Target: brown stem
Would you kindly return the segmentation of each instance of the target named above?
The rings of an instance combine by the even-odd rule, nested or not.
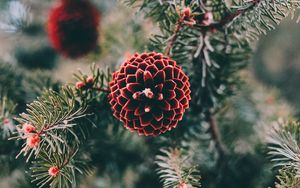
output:
[[[207,122],[208,122],[210,127],[209,129],[211,136],[214,141],[216,145],[216,148],[219,154],[220,158],[222,158],[226,155],[228,151],[225,145],[223,144],[220,132],[218,126],[217,121],[213,114],[209,111],[207,113]]]
[[[260,3],[261,0],[253,0],[250,2],[248,3],[253,3],[248,7],[246,8],[241,10],[241,9],[236,10],[236,11],[220,20],[218,23],[213,23],[207,27],[212,29],[211,30],[220,28],[233,20],[237,17],[246,12],[253,9],[258,3]]]
[[[108,89],[106,89],[94,87],[91,89],[103,92],[109,93],[111,91]]]
[[[77,150],[73,148],[69,155],[67,159],[66,158],[64,162],[59,168],[59,169],[63,169],[67,164],[68,166],[68,162],[69,163],[71,159],[74,155]]]
[[[209,110],[207,113],[207,123],[208,121],[210,127],[209,129],[211,136],[214,141],[216,145],[216,149],[217,149],[220,156],[220,158],[222,158],[227,154],[228,150],[224,144],[223,144],[220,132],[218,126],[216,118],[215,118],[213,113]],[[248,11],[253,9],[261,0],[252,0],[251,2],[252,4],[248,7],[244,9],[240,10],[237,10],[233,13],[228,16],[224,17],[222,20],[217,23],[213,23],[207,27],[214,29],[217,29],[225,25],[240,15],[243,14]],[[202,33],[204,37],[205,36],[207,31],[203,31]],[[203,51],[204,47],[202,47],[201,51]]]
[[[182,22],[183,20],[184,19],[180,18],[177,23],[173,34],[171,39],[170,40],[169,45],[168,43],[167,48],[165,52],[165,55],[169,56],[170,54],[170,52],[178,36],[178,33],[182,26]]]

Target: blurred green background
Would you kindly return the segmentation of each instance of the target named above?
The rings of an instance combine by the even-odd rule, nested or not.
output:
[[[38,0],[0,0],[0,56],[3,63],[11,64],[17,66],[20,72],[31,74],[37,71],[44,71],[56,80],[64,83],[72,81],[72,74],[80,69],[84,72],[89,71],[89,65],[94,62],[101,67],[113,67],[121,64],[124,59],[131,54],[144,51],[146,45],[151,34],[158,32],[157,27],[148,19],[144,19],[142,14],[138,13],[116,0],[93,0],[101,12],[101,22],[99,44],[96,50],[84,58],[73,60],[63,58],[52,49],[47,38],[45,25],[49,9],[54,5],[55,1],[51,0],[44,1]],[[288,18],[273,31],[268,32],[268,36],[261,36],[260,40],[254,42],[255,52],[247,70],[241,72],[251,89],[251,96],[248,92],[247,87],[243,87],[233,103],[237,110],[233,114],[243,111],[241,103],[246,103],[250,106],[256,106],[260,112],[245,110],[247,114],[241,114],[243,124],[257,124],[257,117],[263,120],[267,119],[274,120],[280,116],[287,117],[295,114],[300,116],[300,52],[300,39],[298,35],[300,31],[300,25]],[[117,182],[110,181],[110,174],[104,174],[101,178],[92,176],[82,183],[82,187],[114,187],[118,187]],[[250,136],[247,140],[237,139],[227,140],[228,144],[233,143],[233,147],[240,153],[253,153],[256,149],[251,144],[257,142],[256,138]],[[8,176],[3,176],[0,184],[0,188],[16,187],[15,180],[22,176],[23,169],[18,169]],[[130,168],[126,173],[126,187],[132,187],[133,182],[137,181],[137,175]],[[251,176],[252,172],[262,173],[259,169],[264,164],[264,160],[257,160],[262,163],[252,164],[254,155],[244,159],[238,162],[261,166],[246,175]],[[222,128],[224,132],[228,132],[228,138],[233,133],[229,131],[231,125],[224,123]],[[264,179],[262,175],[257,181],[269,183],[269,179]],[[260,131],[261,137],[265,137],[265,131]],[[137,187],[147,188],[145,184],[141,184]],[[154,182],[152,175],[147,181]],[[243,131],[248,128],[252,130],[252,127],[243,127]],[[22,158],[15,163],[23,163]],[[268,129],[268,126],[262,126],[261,129]],[[226,119],[233,115],[228,113]],[[259,158],[264,154],[258,153]],[[10,156],[13,162],[14,156]]]

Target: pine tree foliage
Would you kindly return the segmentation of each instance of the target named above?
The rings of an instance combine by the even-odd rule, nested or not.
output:
[[[140,6],[142,11],[145,12],[146,16],[151,17],[154,21],[159,23],[162,33],[157,35],[154,35],[149,46],[149,50],[162,51],[162,52],[170,50],[170,55],[181,65],[185,68],[191,80],[191,84],[194,89],[192,105],[195,111],[205,111],[220,104],[219,102],[223,100],[225,96],[232,94],[239,82],[237,71],[245,67],[251,52],[249,44],[244,38],[237,40],[233,37],[223,30],[217,31],[221,26],[224,27],[222,20],[216,20],[208,25],[202,25],[203,16],[208,10],[211,11],[218,17],[224,16],[228,9],[223,2],[215,1],[208,1],[206,5],[200,1],[195,0],[187,1],[130,1],[133,5]],[[184,7],[191,7],[195,19],[198,24],[191,26],[187,24],[178,22]],[[180,26],[179,32],[175,33],[173,31]]]
[[[278,188],[296,188],[300,186],[300,181],[299,177],[297,177],[294,170],[291,171],[291,169],[283,169],[279,170],[279,175],[275,176],[277,177],[277,181],[275,187]]]
[[[259,34],[266,34],[267,31],[273,29],[275,24],[279,24],[281,20],[290,14],[294,14],[296,9],[300,7],[297,1],[267,1],[262,0],[256,1],[196,1],[191,0],[189,1],[151,1],[133,0],[128,3],[138,6],[144,12],[147,17],[151,17],[155,22],[159,23],[161,30],[161,34],[156,35],[151,39],[150,50],[163,51],[168,52],[180,64],[184,67],[189,74],[193,91],[193,100],[191,106],[193,111],[197,113],[202,112],[206,114],[213,108],[217,108],[222,107],[223,101],[234,93],[241,84],[238,71],[245,67],[252,51],[251,48],[251,41],[258,38]],[[184,22],[179,22],[182,12],[185,7],[191,8],[194,18],[198,24],[193,25],[189,25]],[[207,25],[201,24],[207,12],[212,12],[214,20]],[[191,125],[191,120],[184,123]],[[208,136],[208,138],[213,139],[213,137]],[[203,138],[203,134],[199,137]]]
[[[42,148],[47,148],[48,153],[57,152],[60,154],[64,153],[61,148],[61,145],[67,144],[69,137],[61,138],[61,131],[68,133],[74,136],[73,140],[79,142],[79,138],[74,132],[73,127],[77,125],[76,120],[85,116],[86,105],[84,101],[81,105],[76,99],[76,94],[70,87],[66,87],[61,89],[60,93],[49,90],[42,96],[28,106],[27,110],[28,114],[21,114],[21,118],[16,119],[20,122],[19,127],[18,135],[21,133],[18,137],[20,139],[27,139],[28,137],[27,133],[22,134],[22,130],[23,125],[29,121],[34,126],[36,132],[41,139],[39,145],[34,149],[29,147],[24,142],[24,147],[21,151],[25,155],[29,154],[27,162],[32,155],[34,150],[37,156]]]
[[[9,100],[6,96],[2,97],[0,95],[0,133],[4,139],[8,138],[13,132],[15,129],[13,118],[13,114],[15,109],[15,106],[13,102]]]
[[[87,81],[88,76],[81,73],[75,75],[76,79],[85,86],[81,88],[70,85],[62,86],[58,92],[51,90],[46,91],[32,103],[27,106],[27,112],[21,114],[19,118],[15,118],[18,122],[16,136],[10,139],[25,140],[19,155],[24,154],[27,158],[27,162],[31,161],[34,166],[31,169],[33,173],[33,180],[40,187],[47,185],[54,187],[76,187],[76,172],[90,172],[85,169],[87,165],[78,165],[78,162],[74,162],[75,156],[83,143],[86,142],[88,131],[92,129],[96,122],[93,122],[92,114],[89,109],[95,103],[106,103],[107,96],[106,92],[109,76],[106,71],[101,71],[93,65],[91,68],[92,75],[90,76],[92,80]],[[55,177],[49,175],[48,171],[51,166],[56,166],[59,170],[59,175]],[[25,126],[33,126],[32,130],[26,131]],[[84,167],[80,170],[79,166]],[[82,160],[81,163],[86,160]]]
[[[30,8],[23,3],[24,2],[16,1],[11,1],[9,2],[3,2],[7,5],[5,6],[6,10],[5,13],[2,17],[0,23],[0,30],[11,33],[21,32],[25,30],[29,25],[30,22],[32,18],[32,16],[30,13]]]
[[[279,122],[276,127],[274,127],[272,133],[271,131],[270,136],[268,139],[269,146],[269,150],[268,154],[271,156],[271,160],[274,164],[274,167],[281,168],[280,173],[278,177],[277,187],[298,187],[300,184],[299,180],[300,166],[299,160],[300,152],[299,144],[300,142],[300,130],[299,123],[294,121],[287,122]]]
[[[233,30],[233,34],[238,38],[243,37],[241,38],[246,38],[250,40],[258,39],[259,35],[264,34],[268,31],[273,29],[276,27],[273,25],[278,25],[283,19],[290,15],[295,17],[300,6],[300,1],[282,0],[256,0],[246,1],[240,0],[233,3],[235,17],[233,21],[229,26],[230,30]]]
[[[198,110],[206,111],[210,108],[221,104],[224,98],[234,92],[239,84],[239,78],[236,73],[248,64],[246,64],[251,52],[250,43],[253,39],[257,39],[259,35],[275,27],[271,24],[278,24],[286,16],[295,12],[300,6],[299,2],[295,1],[284,1],[280,0],[276,1],[259,0],[247,1],[231,1],[227,2],[221,1],[175,0],[177,1],[160,0],[154,1],[131,0],[127,3],[137,6],[144,12],[146,16],[151,17],[154,21],[159,23],[162,33],[154,36],[149,47],[150,50],[165,51],[172,45],[170,55],[180,64],[185,67],[190,75],[192,86],[194,88],[193,105],[198,106]],[[179,25],[178,20],[184,7],[190,7],[192,11],[197,24],[191,27],[185,24],[181,24],[180,30],[176,33],[174,33],[175,28]],[[212,12],[214,17],[213,22],[208,25],[200,24],[203,19],[203,15],[207,12]],[[201,82],[201,87],[198,86]]]
[[[0,165],[2,169],[0,173],[0,178],[11,175],[15,169],[22,169],[24,165],[23,162],[17,161],[15,159],[15,155],[16,155],[19,148],[19,143],[17,142],[13,142],[8,140],[13,134],[16,130],[16,123],[14,119],[17,115],[16,114],[16,104],[5,96],[0,96],[0,150]]]
[[[10,100],[12,100],[16,105],[16,112],[23,112],[26,106],[26,104],[31,102],[38,96],[40,96],[45,89],[51,89],[57,91],[60,84],[59,82],[53,80],[47,72],[37,71],[33,71],[29,73],[24,73],[24,70],[8,63],[2,62],[0,64],[0,70],[2,73],[0,76],[0,91],[1,95],[8,96]]]
[[[30,168],[31,172],[32,182],[34,182],[40,187],[45,187],[48,183],[52,188],[59,187],[77,187],[77,181],[78,175],[86,175],[91,173],[91,168],[82,162],[83,159],[79,159],[75,156],[78,152],[78,147],[80,146],[75,146],[71,147],[64,145],[62,148],[62,153],[60,153],[58,157],[56,153],[50,153],[44,150],[39,154],[36,160],[32,162],[32,167]],[[49,175],[49,169],[52,167],[56,167],[60,169],[58,175],[54,177]]]
[[[156,156],[157,172],[165,188],[200,187],[200,173],[198,165],[203,165],[204,160],[208,161],[203,169],[209,172],[208,168],[218,169],[220,173],[215,185],[229,182],[222,175],[229,172],[239,178],[237,172],[239,164],[245,163],[250,166],[255,156],[244,157],[241,153],[235,152],[234,148],[226,148],[231,142],[226,139],[224,145],[217,124],[219,120],[213,116],[226,108],[225,103],[227,99],[235,93],[241,84],[239,71],[246,67],[252,51],[250,42],[271,29],[289,14],[294,14],[296,9],[300,7],[299,1],[287,0],[273,0],[227,1],[209,0],[205,1],[197,0],[125,0],[130,5],[138,8],[148,17],[158,24],[161,32],[152,37],[148,46],[148,50],[161,52],[175,59],[189,76],[193,93],[190,110],[181,123],[187,127],[180,127],[161,139],[169,140],[172,134],[177,138],[171,141],[172,147],[160,150],[160,154]],[[75,75],[76,83],[58,87],[58,84],[40,73],[27,75],[20,70],[14,71],[15,67],[5,64],[0,64],[0,85],[5,87],[0,87],[0,92],[8,95],[19,105],[17,111],[22,111],[24,106],[28,103],[26,112],[21,114],[16,120],[19,124],[13,138],[23,143],[18,156],[24,155],[29,163],[32,180],[40,187],[77,187],[79,176],[91,172],[88,164],[90,159],[100,158],[108,161],[102,169],[113,169],[111,166],[121,163],[122,172],[116,172],[118,177],[126,170],[122,162],[126,157],[136,160],[132,163],[137,163],[143,159],[145,153],[137,154],[131,151],[135,149],[132,143],[137,142],[142,143],[140,139],[132,138],[118,126],[111,126],[114,124],[107,100],[109,90],[108,86],[111,76],[109,71],[104,71],[92,66],[90,75],[86,75],[81,72]],[[269,140],[269,152],[276,167],[282,167],[278,176],[277,187],[297,187],[300,167],[299,162],[300,149],[298,145],[300,132],[297,123],[289,122],[273,130]],[[0,110],[0,120],[10,117],[5,97]],[[16,21],[16,25],[22,28],[26,22],[22,19]],[[116,155],[112,149],[116,144],[120,151]],[[242,123],[234,119],[229,119],[237,124]],[[94,151],[88,151],[87,147],[94,147]],[[221,125],[226,125],[227,119],[218,118],[225,121]],[[153,146],[150,140],[146,140],[147,144]],[[99,132],[93,134],[93,128]],[[249,172],[248,167],[242,172]],[[124,148],[122,144],[126,144],[128,148]],[[240,182],[235,182],[236,187]]]
[[[171,148],[167,149],[161,149],[161,155],[157,155],[156,158],[156,164],[158,165],[158,169],[157,170],[160,177],[163,183],[164,188],[170,188],[179,187],[183,185],[187,185],[187,187],[200,187],[200,178],[201,180],[200,172],[197,168],[197,166],[194,166],[190,164],[190,160],[188,155],[184,155],[180,149],[176,149]]]

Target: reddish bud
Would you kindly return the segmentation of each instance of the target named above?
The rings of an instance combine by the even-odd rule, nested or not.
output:
[[[273,104],[274,102],[274,97],[272,96],[268,96],[266,100],[265,100],[267,104]]]
[[[94,81],[94,80],[93,76],[89,76],[88,78],[87,76],[86,82],[89,83],[93,83]]]
[[[182,10],[184,11],[182,11],[184,16],[187,17],[191,17],[192,12],[190,8],[188,7],[187,7]]]
[[[28,123],[24,123],[26,124],[23,124],[23,129],[24,133],[30,133],[36,130],[35,129],[35,128],[32,124]]]
[[[36,134],[33,135],[27,138],[27,146],[31,148],[34,148],[38,146],[40,142],[40,137]]]
[[[191,27],[195,25],[196,23],[195,19],[194,18],[190,18],[187,22],[185,19],[184,24],[185,24]]]
[[[78,88],[78,90],[85,86],[85,83],[81,81],[75,83],[77,84],[75,86],[77,90]]]
[[[10,120],[8,118],[4,118],[3,120],[3,124],[6,125],[10,123]]]
[[[59,174],[60,171],[58,167],[57,166],[53,166],[49,168],[48,172],[50,176],[55,177]]]
[[[204,16],[204,19],[202,23],[203,25],[208,26],[212,24],[213,22],[213,16],[212,12],[206,12]]]
[[[188,188],[188,184],[182,183],[177,187],[180,188]]]

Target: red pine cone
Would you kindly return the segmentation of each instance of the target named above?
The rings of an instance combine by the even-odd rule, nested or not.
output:
[[[113,79],[110,83],[110,103],[114,112],[114,116],[124,123],[126,128],[133,132],[137,132],[141,135],[158,135],[176,127],[178,123],[182,118],[185,111],[189,106],[190,94],[190,85],[188,78],[174,60],[155,52],[150,52],[152,53],[135,54],[132,58],[125,61],[118,71],[113,74]]]
[[[67,57],[73,58],[77,58],[86,54],[91,51],[97,46],[98,34],[98,29],[100,17],[99,13],[95,7],[87,0],[62,0],[62,2],[60,3],[50,11],[48,22],[48,35],[53,47],[60,53]]]

